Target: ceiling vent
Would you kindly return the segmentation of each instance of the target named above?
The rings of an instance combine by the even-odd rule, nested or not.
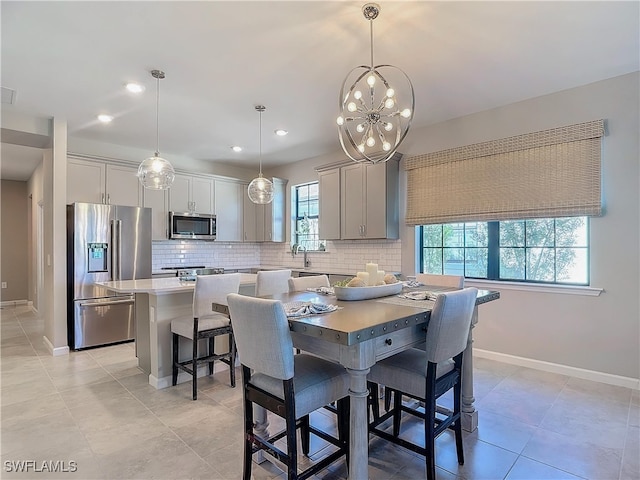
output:
[[[4,87],[0,87],[1,91],[1,103],[3,104],[7,104],[11,105],[15,103],[16,95],[16,91],[12,89]]]

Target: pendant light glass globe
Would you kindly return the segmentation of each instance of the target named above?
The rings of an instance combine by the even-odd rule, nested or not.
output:
[[[157,80],[156,111],[156,150],[154,156],[147,158],[140,163],[137,175],[141,184],[145,188],[153,190],[165,190],[170,188],[175,178],[175,172],[173,167],[169,161],[159,156],[159,80],[165,78],[164,72],[157,70],[152,70],[151,75]]]
[[[274,197],[274,192],[273,183],[268,179],[264,177],[260,174],[259,176],[251,181],[248,187],[248,196],[253,203],[260,204],[268,204],[272,202]]]
[[[268,204],[272,202],[274,197],[274,190],[273,183],[267,178],[263,177],[262,170],[262,144],[261,140],[262,134],[262,113],[267,108],[261,105],[257,105],[255,108],[259,113],[260,117],[259,138],[259,162],[260,168],[258,177],[254,178],[250,183],[248,187],[248,196],[251,201],[256,204]]]
[[[172,184],[175,177],[175,172],[173,167],[170,162],[156,154],[155,155],[144,160],[139,166],[137,175],[141,183],[145,188],[155,190],[167,190]]]

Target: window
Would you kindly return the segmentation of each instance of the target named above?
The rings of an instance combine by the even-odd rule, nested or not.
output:
[[[588,217],[569,217],[565,218],[537,219],[491,222],[474,222],[427,225],[421,226],[421,271],[425,273],[463,275],[468,278],[581,285],[589,285],[589,272]]]
[[[319,201],[319,182],[314,182],[295,187],[294,196],[294,216],[295,220],[294,237],[294,243],[304,248],[308,251],[313,250],[319,250],[320,246],[318,221]]]

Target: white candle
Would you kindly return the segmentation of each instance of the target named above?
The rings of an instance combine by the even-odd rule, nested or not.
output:
[[[366,272],[369,274],[369,281],[368,285],[375,285],[377,282],[377,280],[378,264],[371,263],[367,263],[365,267]]]
[[[377,284],[384,284],[385,271],[383,270],[378,270],[377,273]]]
[[[361,279],[362,279],[366,286],[369,285],[370,276],[368,272],[357,272],[356,276]]]

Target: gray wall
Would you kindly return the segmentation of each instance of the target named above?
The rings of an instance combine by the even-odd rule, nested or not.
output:
[[[403,147],[404,157],[602,118],[606,120],[607,133],[603,140],[602,170],[605,213],[602,217],[591,219],[590,254],[591,286],[605,289],[598,297],[564,293],[560,287],[551,294],[528,288],[504,289],[496,281],[481,287],[501,290],[501,300],[480,307],[480,322],[475,331],[475,347],[499,353],[635,379],[640,379],[640,279],[639,116],[639,76],[638,72],[529,100],[422,128],[414,128],[409,134]],[[305,160],[267,173],[289,178],[291,184],[318,179],[313,167],[336,161],[336,154],[328,157]],[[402,271],[407,275],[416,270],[415,228],[405,227],[402,231]],[[406,175],[401,175],[401,218],[403,218],[406,195]]]
[[[27,182],[2,180],[0,184],[0,206],[1,210],[0,243],[1,281],[7,283],[7,288],[0,290],[0,301],[26,301],[28,297],[28,236],[29,216],[27,186]]]
[[[604,289],[604,293],[597,297],[523,290],[501,290],[501,299],[480,308],[480,323],[475,332],[475,348],[633,378],[640,379],[640,309],[639,305],[640,281],[639,114],[639,76],[638,72],[441,123],[421,130],[407,146],[413,153],[423,153],[602,118],[606,120],[606,135],[603,140],[602,169],[604,215],[590,221],[590,262],[591,286]],[[405,229],[403,241],[403,264],[413,256],[413,229]]]

